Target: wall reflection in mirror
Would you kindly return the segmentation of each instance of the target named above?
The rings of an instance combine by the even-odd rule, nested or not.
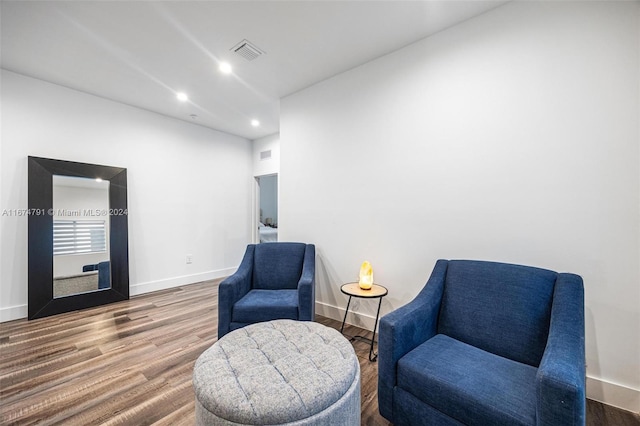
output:
[[[109,182],[99,179],[54,175],[53,180],[53,297],[55,298],[111,288],[109,246],[110,223],[108,214],[109,210]]]

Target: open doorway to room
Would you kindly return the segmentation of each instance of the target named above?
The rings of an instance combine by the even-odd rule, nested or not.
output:
[[[257,208],[256,216],[258,219],[256,241],[260,243],[270,242],[274,242],[278,241],[278,174],[260,176],[256,177],[256,204]]]

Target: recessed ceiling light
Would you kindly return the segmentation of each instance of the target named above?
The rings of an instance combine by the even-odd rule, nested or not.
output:
[[[178,92],[176,95],[177,99],[183,102],[187,101],[188,100],[188,96],[184,93],[182,92]]]
[[[257,127],[261,124],[260,123],[258,120],[254,119],[252,121],[251,119],[251,124],[253,127]]]
[[[229,74],[232,72],[232,68],[230,64],[226,62],[222,62],[219,66],[219,71],[223,73],[224,74]]]

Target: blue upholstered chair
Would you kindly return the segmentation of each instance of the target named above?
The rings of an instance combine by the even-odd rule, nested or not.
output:
[[[111,288],[110,270],[110,261],[104,261],[97,264],[93,264],[83,265],[82,272],[98,271],[98,289]]]
[[[410,303],[386,315],[380,321],[378,398],[380,414],[396,425],[584,425],[585,419],[584,296],[581,276],[524,266],[491,262],[459,260],[438,260],[426,285]]]
[[[98,263],[98,289],[111,288],[110,269],[110,261],[105,261]]]
[[[243,259],[237,271],[219,284],[218,328],[218,339],[234,329],[243,327],[249,324],[277,319],[288,319],[313,321],[315,313],[315,246],[311,244],[282,242],[248,245]]]

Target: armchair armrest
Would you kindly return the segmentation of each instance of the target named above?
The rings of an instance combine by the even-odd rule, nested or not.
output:
[[[248,293],[251,288],[254,252],[255,245],[252,244],[247,247],[245,254],[237,271],[219,284],[218,297],[218,338],[220,338],[229,332],[233,307],[235,303]]]
[[[306,245],[306,246],[301,277],[298,283],[298,296],[299,320],[313,321],[315,316],[315,246],[311,244]]]
[[[380,413],[387,419],[392,419],[393,389],[397,381],[397,363],[400,358],[437,333],[437,324],[440,305],[444,289],[444,283],[448,264],[446,260],[438,260],[426,285],[411,302],[386,315],[380,321],[379,346],[379,364],[378,397]]]
[[[584,425],[586,404],[585,385],[584,298],[583,279],[578,275],[563,273],[558,275],[554,291],[548,340],[536,377],[536,392],[537,396],[536,417],[538,425]]]

